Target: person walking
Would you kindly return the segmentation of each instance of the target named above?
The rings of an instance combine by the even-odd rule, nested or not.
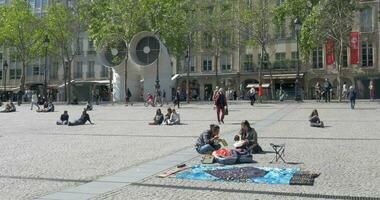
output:
[[[344,82],[342,88],[342,97],[343,99],[347,99],[347,95],[348,89],[347,88],[347,84],[348,83]]]
[[[126,104],[127,107],[128,105],[129,101],[130,103],[130,99],[132,96],[132,94],[129,88],[127,88],[127,93],[125,98]],[[133,105],[132,102],[131,105]]]
[[[324,85],[324,92],[325,102],[330,102],[331,100],[331,92],[332,86],[328,79],[326,78],[323,87]]]
[[[319,82],[317,82],[315,86],[315,90],[316,100],[318,102],[320,102],[321,98],[321,86]]]
[[[374,101],[375,95],[375,89],[374,84],[372,79],[369,84],[369,91],[370,101]]]
[[[174,104],[174,108],[177,104],[178,110],[180,107],[180,87],[178,87],[175,95]]]
[[[224,120],[225,110],[227,107],[227,99],[225,95],[224,89],[222,88],[220,88],[216,96],[215,101],[215,105],[217,114],[217,118],[219,125],[222,122],[224,125]]]
[[[350,86],[349,90],[348,91],[348,98],[350,99],[351,105],[351,109],[354,109],[355,107],[355,102],[357,94],[356,91],[353,86]]]
[[[33,107],[34,105],[37,106],[38,110],[40,110],[40,108],[38,104],[38,98],[36,93],[33,93],[31,99],[31,110],[33,110]]]
[[[253,87],[249,90],[248,95],[250,99],[250,105],[253,106],[254,106],[255,100],[256,102],[256,96],[255,98],[256,92],[256,91],[254,87]]]

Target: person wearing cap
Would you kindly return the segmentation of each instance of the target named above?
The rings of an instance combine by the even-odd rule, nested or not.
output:
[[[212,124],[211,126],[210,124],[210,129],[202,133],[197,140],[195,147],[196,151],[200,154],[211,154],[212,152],[221,148],[221,146],[218,141],[219,137],[220,127],[217,125]]]

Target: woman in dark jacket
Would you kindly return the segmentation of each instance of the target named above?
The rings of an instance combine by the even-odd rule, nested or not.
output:
[[[69,126],[84,125],[87,121],[91,124],[93,124],[90,119],[89,115],[86,111],[85,109],[82,113],[81,117],[77,120],[73,122],[69,122],[68,124]]]
[[[164,120],[164,117],[161,111],[161,109],[157,109],[156,114],[153,119],[154,122],[148,124],[151,125],[161,125]]]
[[[225,95],[224,90],[223,88],[220,88],[218,92],[216,97],[215,98],[215,105],[217,113],[217,118],[219,125],[221,122],[224,123],[224,120],[225,110],[227,106],[227,99]]]
[[[234,139],[235,141],[239,141],[243,142],[243,145],[240,147],[239,148],[245,149],[251,152],[252,153],[260,153],[262,152],[262,148],[259,146],[258,142],[257,133],[254,128],[251,127],[249,122],[246,120],[241,123],[241,129],[239,135],[236,135]]]

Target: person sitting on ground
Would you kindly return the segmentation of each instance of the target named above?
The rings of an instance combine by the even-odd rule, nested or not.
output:
[[[220,129],[218,125],[216,125],[212,124],[211,126],[210,124],[210,129],[202,133],[197,140],[196,144],[195,145],[196,151],[200,154],[211,154],[213,151],[218,150],[222,147],[221,146],[218,141]]]
[[[42,106],[45,107],[41,110],[38,109],[37,112],[54,112],[55,108],[53,103],[51,101],[47,102],[45,101],[44,105]]]
[[[261,153],[263,151],[261,147],[259,146],[257,137],[257,133],[254,128],[251,127],[249,122],[246,120],[244,120],[241,124],[241,129],[239,135],[237,135],[234,137],[235,145],[234,143],[235,148],[240,149],[245,149],[249,152],[253,153],[253,154],[257,153]]]
[[[6,113],[11,112],[16,112],[16,108],[12,101],[13,100],[9,100],[9,102],[5,105],[5,109],[2,111],[0,112],[8,112]]]
[[[67,125],[69,122],[69,118],[68,111],[64,111],[64,112],[61,116],[59,122],[58,120],[56,124],[59,125]]]
[[[156,114],[153,119],[153,122],[149,123],[149,125],[161,125],[164,120],[164,117],[161,111],[161,109],[157,109]]]
[[[165,125],[166,121],[168,121],[170,118],[172,113],[172,109],[170,107],[167,109],[167,113],[164,117],[163,125],[164,123]]]
[[[69,126],[84,125],[88,120],[90,124],[94,124],[91,121],[89,116],[87,112],[86,111],[85,109],[82,113],[81,117],[77,120],[73,122],[69,122],[68,124]]]
[[[164,124],[169,125],[179,125],[180,123],[180,116],[176,111],[175,109],[172,109],[172,112],[169,119],[164,122]]]
[[[324,127],[324,123],[321,121],[320,120],[318,112],[315,108],[310,115],[309,117],[310,125],[314,127],[322,127],[322,128]]]
[[[86,111],[92,111],[93,110],[93,106],[90,101],[88,101],[85,108]]]

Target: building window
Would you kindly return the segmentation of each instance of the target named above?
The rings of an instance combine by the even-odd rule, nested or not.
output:
[[[372,67],[373,65],[373,50],[372,43],[370,43],[367,41],[363,42],[362,43],[362,48],[361,55],[362,63],[362,67]]]
[[[88,49],[90,50],[94,49],[94,42],[92,40],[88,40]]]
[[[191,56],[190,63],[190,72],[195,72],[196,66],[195,67],[196,60],[196,56]],[[183,72],[187,72],[188,67],[187,69],[188,64],[186,59],[184,60],[185,62],[183,66]]]
[[[4,71],[0,70],[0,80],[4,79],[3,78],[3,72]]]
[[[285,2],[285,0],[277,0],[276,6],[277,5],[278,6]]]
[[[0,61],[2,61],[3,58],[3,53],[0,53]],[[2,63],[2,62],[1,63]]]
[[[101,67],[100,74],[101,77],[107,77],[107,70],[108,72],[107,66],[106,68],[103,64]]]
[[[75,67],[74,74],[74,78],[82,78],[83,70],[83,62],[79,61],[81,62],[77,62],[76,69]]]
[[[373,31],[372,26],[372,7],[369,7],[360,12],[360,28],[361,32],[371,32]]]
[[[17,68],[16,71],[16,79],[20,79],[22,74],[22,70],[19,68]]]
[[[224,48],[227,48],[231,46],[232,42],[232,34],[229,32],[227,31],[223,33],[222,36],[222,44]]]
[[[212,44],[212,35],[206,32],[204,33],[203,34],[203,44],[204,48],[211,48]]]
[[[9,73],[10,77],[10,79],[15,79],[16,76],[15,72],[16,74],[16,70],[14,69],[10,69]]]
[[[40,74],[39,71],[40,71],[39,66],[35,65],[33,67],[33,75],[39,75]]]
[[[347,47],[343,47],[342,54],[343,52],[342,59],[342,66],[345,68],[349,67],[348,66],[348,58],[347,51]]]
[[[95,63],[94,61],[89,61],[88,64],[87,78],[94,78],[95,76],[95,71],[94,67]]]
[[[284,25],[285,24],[281,24],[277,26],[276,27],[276,38],[279,39],[285,39],[286,37],[286,29]]]
[[[220,59],[221,63],[221,67],[222,71],[230,71],[231,69],[231,56],[229,55],[222,55]]]
[[[247,71],[253,71],[253,56],[252,54],[248,54],[245,56],[244,65],[244,70]]]
[[[203,71],[212,71],[212,57],[210,56],[205,56],[203,59]]]
[[[318,48],[313,50],[312,64],[313,68],[318,69],[323,68],[323,62],[322,47],[320,47]]]
[[[285,61],[286,55],[286,53],[284,52],[280,52],[282,53],[276,53],[275,56],[275,60],[278,61]]]
[[[280,52],[282,53],[275,53],[275,61],[273,65],[274,68],[277,69],[282,69],[286,68],[285,63],[286,53],[284,52]]]

